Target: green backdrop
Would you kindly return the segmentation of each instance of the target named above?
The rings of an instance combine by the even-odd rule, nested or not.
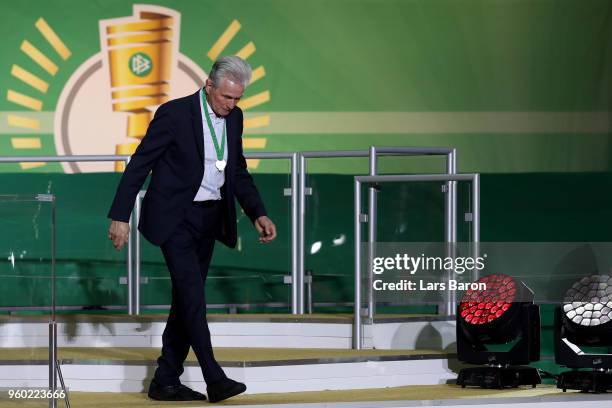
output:
[[[208,72],[211,62],[206,53],[212,44],[235,18],[243,26],[224,53],[234,53],[251,40],[256,46],[256,52],[248,58],[253,67],[265,66],[266,76],[249,88],[246,97],[269,89],[271,101],[249,110],[248,114],[270,113],[270,125],[246,133],[267,138],[266,151],[280,151],[365,148],[371,145],[450,146],[459,148],[459,170],[469,172],[607,171],[611,166],[610,126],[612,37],[611,2],[604,0],[579,1],[571,0],[310,0],[229,0],[221,2],[176,0],[148,2],[173,8],[182,14],[180,51]],[[53,114],[59,93],[72,73],[88,58],[100,51],[98,20],[131,15],[133,2],[121,0],[86,2],[71,0],[26,0],[3,6],[0,28],[3,44],[0,48],[0,88],[26,92],[28,87],[9,74],[14,63],[42,76],[44,72],[18,49],[25,38],[44,52],[55,55],[33,24],[42,16],[74,53],[49,80],[50,88],[43,97],[44,113]],[[357,169],[349,161],[340,166],[327,161],[312,165],[312,172],[351,172]],[[434,170],[436,166],[421,160],[394,164],[393,170],[412,171]],[[41,134],[42,148],[25,154],[56,154],[51,134]],[[24,154],[13,149],[7,136],[0,138],[0,155]],[[264,161],[256,172],[281,172],[282,165]],[[7,113],[24,109],[2,97],[0,111]],[[10,136],[13,129],[6,126],[6,118],[0,114],[0,132]],[[18,165],[3,165],[3,171],[16,171]],[[28,171],[59,170],[52,165]]]

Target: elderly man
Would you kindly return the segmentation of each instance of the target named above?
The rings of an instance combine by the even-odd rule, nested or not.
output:
[[[151,180],[143,201],[139,229],[145,238],[155,245],[160,246],[170,274],[172,285],[172,304],[162,339],[163,344],[156,371],[148,392],[149,397],[156,400],[205,400],[205,396],[181,384],[179,378],[184,371],[183,364],[191,345],[201,367],[210,402],[217,402],[246,391],[246,386],[227,377],[214,357],[206,315],[205,283],[216,239],[232,248],[236,246],[237,237],[235,197],[258,231],[261,243],[267,243],[276,238],[276,226],[267,216],[262,200],[247,169],[242,147],[243,113],[237,106],[251,77],[251,68],[246,62],[235,56],[221,58],[214,63],[204,88],[189,96],[169,101],[158,108],[145,136],[132,157],[122,177],[108,215],[111,220],[108,237],[119,251],[128,240],[130,215],[138,192],[152,170]]]

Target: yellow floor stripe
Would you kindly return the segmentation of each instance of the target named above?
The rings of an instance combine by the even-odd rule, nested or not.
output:
[[[41,167],[45,165],[47,163],[43,162],[21,162],[20,165],[21,169],[27,170],[29,169]]]
[[[14,149],[41,149],[41,138],[11,138],[11,144]]]
[[[67,60],[71,55],[70,51],[57,35],[54,31],[47,23],[43,18],[39,18],[35,24],[35,25],[43,36],[61,57],[63,60]]]
[[[264,77],[266,73],[265,74],[265,70],[263,66],[260,66],[252,72],[251,84]]]
[[[238,105],[242,110],[246,110],[258,106],[267,102],[270,100],[270,93],[271,92],[267,91],[262,92],[242,100]]]
[[[249,58],[256,50],[256,48],[253,42],[250,42],[240,50],[236,55],[237,56],[245,60]]]
[[[10,114],[7,117],[8,125],[14,127],[30,129],[35,130],[40,130],[40,121],[37,119]]]
[[[254,169],[258,168],[259,165],[261,160],[259,159],[248,159],[246,160],[247,164],[247,167],[250,169]]]
[[[11,71],[11,75],[19,79],[23,82],[40,91],[43,93],[47,92],[49,84],[37,76],[24,69],[17,65],[13,65]]]
[[[11,102],[15,103],[33,110],[41,111],[43,106],[42,101],[39,100],[20,93],[12,90],[8,90],[7,95],[7,100]]]
[[[263,127],[268,126],[270,123],[270,116],[268,115],[261,115],[263,116],[259,116],[250,118],[244,120],[244,129],[249,129]]]
[[[586,398],[579,392],[571,392],[564,393],[553,385],[539,385],[536,389],[526,388],[517,388],[502,390],[486,388],[465,388],[452,384],[442,384],[438,385],[412,385],[397,387],[338,390],[288,392],[264,393],[240,395],[221,405],[226,406],[234,405],[260,407],[291,406],[305,406],[309,404],[328,407],[341,406],[430,406],[461,405],[467,407],[494,407],[498,405],[520,407],[520,403],[515,402],[516,398],[522,398],[522,402],[527,402],[524,398],[534,398],[524,405],[545,407],[548,396],[553,396],[564,401],[577,401],[572,405],[579,407]],[[70,390],[70,399],[72,406],[83,408],[129,407],[134,408],[171,407],[173,403],[155,403],[148,398],[146,392],[87,392]],[[43,406],[40,400],[30,399],[14,400],[14,405],[6,396],[4,406],[17,408],[33,408]],[[468,401],[459,404],[452,400],[482,398],[492,399],[489,403]],[[185,407],[201,407],[210,406],[194,402],[187,402],[179,405]],[[453,401],[453,402],[440,404],[439,400]],[[196,386],[197,391],[204,391],[204,387]],[[606,407],[603,397],[599,406]],[[58,406],[63,406],[63,401],[60,400]],[[413,401],[408,403],[403,401]]]
[[[55,75],[57,73],[58,69],[57,65],[54,63],[40,51],[29,42],[26,40],[24,40],[21,45],[21,51],[27,55],[51,75]]]
[[[267,142],[267,138],[255,138],[245,137],[247,138],[243,138],[243,147],[247,149],[261,149],[265,148]]]
[[[227,28],[207,53],[208,57],[212,60],[215,61],[223,51],[240,29],[241,25],[237,20],[233,20]]]

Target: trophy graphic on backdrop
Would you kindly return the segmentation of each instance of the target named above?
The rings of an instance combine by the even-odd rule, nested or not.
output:
[[[174,10],[148,5],[134,5],[134,16],[100,21],[100,34],[102,54],[110,75],[110,88],[113,112],[122,112],[127,113],[126,141],[116,145],[115,154],[122,155],[132,155],[145,134],[152,115],[151,107],[157,106],[169,99],[172,68],[175,64],[179,46],[178,41],[179,14]],[[124,171],[125,162],[116,162],[114,171]]]

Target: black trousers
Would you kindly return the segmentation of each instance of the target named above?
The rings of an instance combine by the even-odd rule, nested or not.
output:
[[[171,236],[161,247],[170,274],[172,285],[172,303],[166,326],[162,338],[162,349],[154,379],[159,385],[173,385],[180,384],[179,378],[184,370],[183,364],[191,346],[200,364],[205,382],[209,384],[225,379],[226,376],[214,357],[206,315],[205,283],[215,243],[215,236],[220,226],[222,210],[220,201],[207,201],[202,203],[194,203],[187,212],[184,219]]]

